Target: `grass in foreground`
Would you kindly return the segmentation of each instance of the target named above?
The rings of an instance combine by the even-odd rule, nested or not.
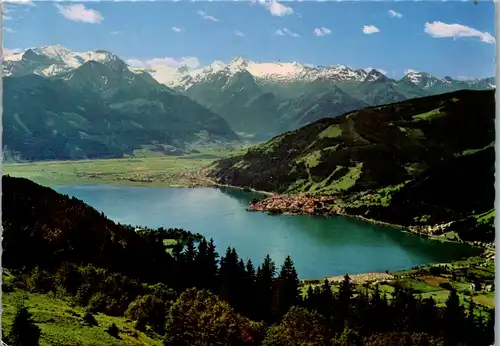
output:
[[[16,291],[2,294],[2,335],[8,335],[16,312],[16,300],[24,298],[29,311],[33,314],[34,321],[41,329],[42,334],[40,345],[44,346],[63,345],[67,346],[74,345],[93,345],[97,346],[128,345],[162,345],[161,337],[153,334],[149,335],[134,329],[134,323],[122,317],[113,317],[99,313],[94,315],[99,326],[88,326],[83,319],[85,308],[73,305],[68,299],[60,299],[51,294],[41,294]],[[120,339],[114,338],[105,331],[114,322],[120,331],[119,335]]]

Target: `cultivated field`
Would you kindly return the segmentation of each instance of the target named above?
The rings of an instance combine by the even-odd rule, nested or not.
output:
[[[145,150],[135,151],[134,156],[116,159],[106,159],[71,161],[56,161],[21,163],[4,163],[3,168],[3,174],[8,175],[27,178],[40,184],[49,186],[79,184],[107,184],[144,185],[160,187],[181,187],[201,185],[205,184],[195,172],[208,165],[218,158],[241,154],[243,149],[218,149],[204,148],[197,154],[178,156],[169,156]]]

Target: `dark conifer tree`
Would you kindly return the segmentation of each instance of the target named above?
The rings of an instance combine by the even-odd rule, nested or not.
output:
[[[181,290],[185,288],[183,283],[184,283],[185,274],[184,270],[183,259],[183,253],[182,255],[183,245],[178,242],[172,247],[172,256],[174,260],[174,264],[172,266],[172,275],[170,279],[171,284],[176,288]]]
[[[353,286],[350,277],[346,274],[343,280],[340,284],[339,290],[337,296],[337,312],[334,317],[333,326],[335,332],[340,333],[346,326],[350,313],[351,306],[353,294]]]
[[[250,258],[246,263],[244,272],[245,276],[243,282],[242,290],[242,294],[241,298],[243,303],[243,307],[242,314],[254,320],[258,319],[257,308],[257,302],[256,279],[256,274],[255,269]]]
[[[235,275],[237,268],[237,258],[234,257],[234,253],[230,247],[227,247],[225,255],[221,259],[220,263],[219,278],[219,285],[220,283],[219,291],[220,297],[225,300],[231,304],[233,299],[233,294],[232,296],[234,285]]]
[[[39,327],[35,325],[31,314],[28,310],[24,303],[24,301],[20,301],[18,304],[17,309],[11,329],[10,333],[8,338],[10,343],[17,346],[34,346],[39,345],[39,340],[41,335],[41,331]]]
[[[195,269],[195,259],[197,255],[196,247],[195,246],[193,237],[189,237],[186,243],[185,248],[182,254],[182,264],[181,266],[183,270],[182,276],[183,282],[183,286],[186,288],[192,288],[196,283],[196,278],[197,273]]]
[[[203,238],[198,244],[198,250],[197,248],[196,256],[194,261],[194,265],[196,273],[195,282],[195,287],[200,288],[210,288],[208,282],[206,266],[208,259],[208,245],[207,240]]]
[[[373,332],[377,331],[382,332],[387,330],[389,324],[386,318],[380,318],[380,316],[387,316],[389,311],[387,310],[389,309],[386,295],[381,293],[379,285],[375,285],[374,290],[371,296],[370,301],[370,307],[371,305],[370,313],[368,317],[369,323],[367,327],[369,331]]]
[[[439,330],[440,326],[439,310],[437,309],[435,300],[431,297],[428,297],[421,302],[418,309],[418,315],[415,321],[415,330],[419,332],[423,332],[428,333],[434,335]]]
[[[312,285],[309,285],[303,302],[304,307],[310,311],[316,310],[316,301],[314,292],[313,287]]]
[[[391,329],[395,331],[401,332],[406,330],[409,324],[409,318],[407,308],[408,303],[407,300],[408,293],[406,289],[402,287],[400,283],[396,282],[394,286],[394,291],[392,295],[390,307],[392,319]]]
[[[257,298],[258,302],[260,316],[259,320],[263,320],[266,322],[271,322],[273,317],[272,314],[272,306],[274,299],[274,284],[276,269],[275,263],[268,254],[264,260],[261,266],[258,267],[256,277]]]
[[[328,279],[325,278],[324,282],[321,286],[321,290],[317,300],[315,309],[329,321],[333,315],[334,311],[335,301],[331,285]]]
[[[206,276],[208,280],[208,285],[212,290],[216,289],[216,285],[219,267],[218,269],[218,260],[219,256],[216,250],[216,247],[214,243],[213,238],[211,238],[208,244],[207,255],[205,266],[206,270]]]
[[[494,342],[495,338],[495,309],[489,309],[487,314],[487,318],[486,318],[483,336],[483,340],[485,345],[490,345]]]
[[[446,302],[443,317],[443,324],[445,336],[448,340],[455,341],[462,340],[465,324],[465,318],[463,306],[460,305],[459,297],[456,290],[452,289]]]
[[[285,315],[292,306],[298,306],[300,302],[300,282],[292,260],[288,255],[283,264],[280,272],[278,278],[277,286],[278,290],[277,295],[277,317],[280,318]]]
[[[368,294],[366,290],[362,290],[354,300],[353,304],[353,308],[349,317],[348,318],[348,323],[347,323],[350,328],[354,328],[362,335],[367,334],[369,326],[367,319],[369,317],[370,307],[370,302]]]

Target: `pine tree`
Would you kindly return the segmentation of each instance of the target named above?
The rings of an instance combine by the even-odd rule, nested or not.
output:
[[[187,242],[184,250],[182,254],[183,281],[184,285],[183,286],[187,288],[191,288],[195,285],[196,281],[195,260],[197,253],[194,243],[194,241],[191,236]]]
[[[321,292],[317,303],[315,309],[322,315],[329,320],[333,316],[334,310],[334,306],[335,302],[333,293],[331,285],[328,279],[325,279],[321,287]]]
[[[366,290],[362,290],[358,295],[354,301],[352,312],[348,319],[348,327],[356,328],[359,333],[364,334],[366,333],[369,327],[369,321],[366,320],[369,318],[370,308],[370,302],[368,294]]]
[[[316,302],[314,290],[312,285],[309,285],[308,287],[304,301],[304,305],[306,308],[307,309],[311,311],[316,310]]]
[[[274,299],[274,284],[276,269],[275,263],[273,262],[271,258],[268,254],[265,258],[261,266],[258,267],[256,277],[256,284],[258,300],[259,304],[259,312],[260,316],[259,319],[269,322],[272,321],[272,306]]]
[[[221,298],[226,301],[231,305],[233,298],[233,290],[234,286],[235,274],[237,266],[237,258],[235,258],[235,254],[232,248],[228,247],[225,254],[221,259],[220,263],[221,263],[219,272],[220,284],[219,293]]]
[[[248,260],[246,264],[246,270],[247,276],[251,281],[255,281],[256,272],[252,261],[250,260],[252,259],[248,259]]]
[[[217,277],[219,268],[218,267],[218,260],[219,256],[216,250],[216,247],[214,243],[213,238],[211,238],[208,244],[207,255],[205,265],[206,271],[206,275],[208,282],[208,287],[212,289],[216,288]]]
[[[444,330],[448,338],[453,341],[457,341],[461,340],[463,335],[465,324],[465,318],[463,306],[460,305],[459,297],[456,290],[452,289],[446,302],[443,317]]]
[[[300,301],[300,282],[292,260],[290,256],[287,256],[281,269],[278,279],[277,311],[278,317],[280,318],[285,315],[288,310],[293,306],[299,305]]]
[[[343,280],[340,285],[338,295],[338,312],[335,317],[337,319],[334,324],[337,332],[342,331],[346,326],[350,313],[353,294],[353,286],[350,279],[346,273]]]
[[[419,311],[418,316],[415,321],[417,324],[417,331],[425,332],[432,334],[436,333],[440,327],[439,324],[439,312],[436,306],[436,302],[432,297],[428,297],[422,301],[419,307]]]
[[[342,302],[346,303],[350,302],[351,299],[353,294],[353,286],[350,278],[347,273],[340,285],[339,292],[339,298]]]
[[[233,308],[239,313],[243,313],[247,310],[247,306],[249,298],[248,295],[249,293],[247,283],[247,276],[246,269],[244,261],[240,258],[235,269],[233,276],[233,290],[232,294],[233,298]],[[238,255],[234,251],[234,257],[238,259]]]
[[[18,346],[32,346],[39,345],[39,341],[41,333],[40,328],[36,325],[32,319],[32,314],[28,310],[23,300],[18,303],[17,309],[8,339],[11,344]]]
[[[242,313],[252,319],[257,319],[257,302],[256,279],[256,274],[255,269],[251,260],[249,259],[245,266],[245,277],[243,283],[242,291],[242,295],[241,299],[243,300],[244,306]]]
[[[208,243],[204,237],[199,243],[194,262],[194,270],[196,274],[194,282],[195,283],[195,287],[200,288],[208,288],[208,282],[206,266],[208,254]]]
[[[387,298],[386,294],[381,292],[378,284],[374,286],[374,291],[370,298],[371,311],[369,315],[369,325],[368,327],[372,333],[373,332],[377,331],[379,332],[387,330],[388,326],[388,318],[380,318],[380,316],[388,316],[388,305]]]

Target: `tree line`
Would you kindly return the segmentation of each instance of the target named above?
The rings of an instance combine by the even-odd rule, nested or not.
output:
[[[393,292],[389,297],[375,285],[372,291],[358,287],[346,275],[336,291],[332,290],[332,285],[326,278],[322,285],[309,286],[304,295],[292,260],[288,255],[279,269],[269,255],[256,268],[251,260],[244,261],[233,248],[228,248],[220,259],[213,241],[202,238],[197,242],[191,238],[183,245],[174,246],[172,256],[174,265],[171,272],[173,287],[163,283],[147,284],[119,273],[111,273],[105,269],[66,263],[53,271],[36,267],[28,272],[18,272],[18,279],[13,287],[3,286],[4,293],[17,287],[32,292],[61,294],[72,297],[77,304],[87,307],[90,315],[100,312],[113,316],[124,316],[135,321],[137,330],[150,330],[157,335],[164,335],[164,345],[427,345],[490,345],[493,339],[494,324],[493,309],[487,317],[477,313],[475,304],[470,303],[466,309],[461,303],[457,292],[452,289],[444,307],[438,307],[432,297],[422,299],[412,290],[395,283]]]

